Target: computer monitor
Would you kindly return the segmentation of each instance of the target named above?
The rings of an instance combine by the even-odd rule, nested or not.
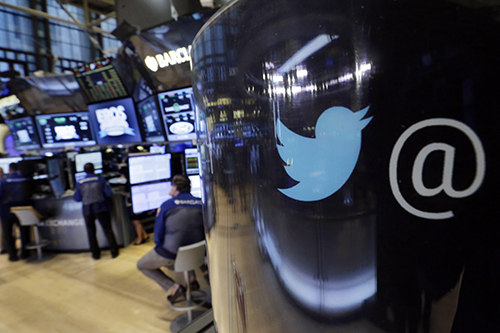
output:
[[[23,159],[20,157],[10,157],[6,158],[0,158],[0,166],[4,172],[4,174],[7,174],[9,172],[9,168],[10,164],[19,162]]]
[[[158,99],[164,123],[168,141],[186,141],[196,139],[195,124],[195,105],[192,87],[187,87],[189,88],[178,89],[160,93],[158,95]]]
[[[128,160],[130,184],[132,185],[154,181],[165,180],[171,178],[171,154],[152,154],[148,155],[130,156]]]
[[[162,203],[171,198],[171,197],[168,193],[172,184],[169,180],[164,182],[160,182],[140,185],[135,185],[131,187],[131,196],[133,212],[136,214],[146,211],[156,209],[161,206]]]
[[[186,172],[188,175],[195,174],[199,174],[198,154],[197,149],[193,148],[188,148],[190,149],[185,149],[184,154],[185,152],[185,160]]]
[[[72,113],[38,115],[35,117],[43,148],[59,148],[75,146],[91,146],[97,144],[94,138],[90,125],[88,112],[74,112]]]
[[[166,150],[166,146],[162,145],[160,146],[151,146],[149,150],[150,153],[159,154],[165,154]]]
[[[157,105],[156,96],[153,95],[138,103],[137,104],[138,118],[139,124],[144,134],[145,142],[162,142],[166,141],[161,117]]]
[[[125,98],[116,100],[93,104],[88,105],[91,125],[96,135],[96,140],[99,145],[109,145],[131,143],[138,143],[142,141],[139,125],[137,119],[134,102],[132,98]]]
[[[201,190],[202,192],[201,183],[201,179],[199,175],[190,175],[188,177],[191,183],[191,194],[196,197],[200,198],[202,197]]]
[[[89,163],[93,163],[96,170],[101,169],[103,168],[103,164],[102,153],[100,152],[91,152],[89,153],[85,153],[79,154],[75,156],[75,167],[77,172],[84,172],[84,168],[85,164]]]
[[[41,147],[40,142],[36,128],[32,118],[30,117],[24,117],[22,118],[14,119],[9,121],[8,126],[14,140],[16,149],[23,150],[39,149]]]

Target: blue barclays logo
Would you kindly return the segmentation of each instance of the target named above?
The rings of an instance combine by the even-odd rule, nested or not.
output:
[[[315,138],[310,138],[299,135],[290,130],[278,119],[276,124],[277,135],[281,145],[277,145],[279,155],[286,164],[285,169],[289,176],[299,183],[287,189],[278,189],[283,194],[295,200],[309,202],[323,200],[336,192],[347,182],[355,167],[359,157],[361,146],[361,132],[373,117],[363,119],[370,107],[367,107],[357,112],[353,112],[349,109],[344,107],[331,107],[323,112],[316,122],[315,131]]]

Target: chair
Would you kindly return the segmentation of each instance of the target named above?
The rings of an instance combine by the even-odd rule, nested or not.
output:
[[[192,311],[195,309],[202,306],[205,302],[206,293],[204,291],[198,290],[193,293],[190,288],[188,272],[202,266],[205,262],[205,242],[204,240],[197,243],[181,247],[178,250],[174,266],[174,272],[183,272],[187,286],[186,295],[186,300],[179,301],[172,304],[172,309],[179,311],[185,311],[187,312],[175,318],[170,325],[170,330],[173,332],[177,332],[187,325],[192,322],[193,318],[201,315],[204,311]]]
[[[38,224],[39,224],[42,217],[40,213],[31,206],[14,206],[16,207],[11,207],[10,211],[18,217],[19,223],[23,226],[32,226],[33,228],[35,239],[35,243],[26,244],[25,248],[29,250],[32,249],[36,249],[37,251],[39,262],[42,258],[42,247],[48,245],[51,241],[40,239],[38,228]]]

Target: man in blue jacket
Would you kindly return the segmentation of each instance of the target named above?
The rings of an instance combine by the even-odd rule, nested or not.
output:
[[[201,199],[197,198],[190,194],[190,179],[183,175],[176,175],[173,178],[169,194],[172,198],[164,202],[158,210],[154,230],[154,241],[156,246],[139,260],[137,264],[138,269],[145,275],[151,278],[162,288],[166,291],[172,293],[167,299],[172,303],[185,294],[185,288],[166,275],[160,268],[165,267],[171,268],[174,265],[178,249],[183,246],[189,245],[205,239],[203,221]],[[190,285],[193,291],[200,288],[193,270],[189,274]]]
[[[9,261],[17,261],[19,259],[15,245],[15,240],[13,236],[13,226],[15,223],[20,224],[16,216],[10,212],[10,207],[21,206],[26,206],[30,205],[28,198],[26,198],[23,183],[26,179],[22,177],[19,171],[19,167],[17,163],[13,163],[9,165],[9,173],[0,180],[0,218],[2,222],[2,229],[6,247],[9,255]],[[29,243],[30,237],[30,230],[28,226],[20,226],[21,244],[21,259],[25,259],[29,257],[29,251],[24,248]]]
[[[93,259],[100,259],[100,250],[96,235],[96,227],[95,220],[98,219],[107,238],[110,247],[112,258],[116,258],[119,254],[119,251],[112,228],[111,221],[111,205],[107,202],[112,199],[112,190],[110,186],[103,177],[94,174],[95,169],[93,163],[88,163],[84,165],[85,177],[77,182],[75,192],[73,197],[75,201],[82,202],[82,208],[87,230],[90,247]]]

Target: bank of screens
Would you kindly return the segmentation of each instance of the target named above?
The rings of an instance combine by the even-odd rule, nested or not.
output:
[[[193,148],[194,149],[185,149],[185,158],[186,172],[188,175],[195,174],[199,174],[198,156],[197,149]]]
[[[96,145],[90,125],[88,112],[76,112],[73,113],[37,115],[35,118],[38,130],[41,139],[41,143],[44,148],[59,148],[73,146],[87,146]]]
[[[196,139],[195,124],[195,106],[192,88],[184,88],[165,92],[158,94],[158,99],[164,123],[168,141],[186,141]]]
[[[138,120],[139,124],[144,134],[145,142],[162,142],[166,141],[162,123],[162,122],[157,105],[156,96],[151,96],[146,99],[138,103],[137,102]]]
[[[162,203],[171,198],[171,197],[168,193],[170,189],[171,185],[170,180],[165,182],[160,182],[148,184],[140,185],[135,185],[131,187],[131,196],[133,212],[136,214],[146,211],[156,209],[161,206]]]
[[[7,174],[9,172],[9,168],[10,164],[19,162],[23,159],[20,157],[10,157],[6,158],[0,158],[0,167],[4,172],[4,174]]]
[[[91,102],[97,102],[124,97],[128,95],[126,90],[114,67],[113,67],[111,58],[106,58],[90,63],[88,63],[72,70],[80,86]]]
[[[76,155],[75,158],[75,167],[77,172],[82,172],[84,171],[84,167],[86,163],[93,163],[95,169],[98,170],[103,168],[103,164],[102,153],[100,152],[91,152],[89,153],[85,153]]]
[[[199,175],[192,175],[188,177],[191,183],[191,194],[196,197],[201,198],[201,180]]]
[[[96,135],[97,144],[106,145],[132,143],[138,143],[142,141],[139,126],[137,120],[134,103],[132,97],[88,105],[90,121]]]
[[[14,140],[15,145],[16,149],[23,150],[38,149],[41,147],[39,138],[32,118],[30,117],[17,118],[19,119],[10,120],[8,124],[10,132]]]
[[[160,154],[158,155],[150,155],[132,156],[128,158],[129,170],[130,184],[136,184],[169,179],[171,176],[171,154]]]

